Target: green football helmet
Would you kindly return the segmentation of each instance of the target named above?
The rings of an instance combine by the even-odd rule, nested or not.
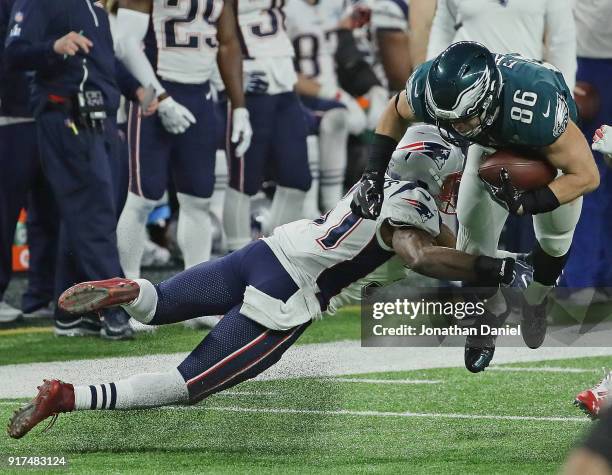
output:
[[[484,46],[476,42],[463,41],[452,44],[433,61],[427,76],[425,97],[427,110],[435,119],[442,132],[454,142],[460,143],[477,136],[493,123],[498,113],[502,84],[501,74],[495,63],[494,55]]]

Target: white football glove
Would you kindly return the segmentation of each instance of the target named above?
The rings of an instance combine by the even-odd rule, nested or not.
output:
[[[235,152],[236,156],[241,157],[246,153],[250,146],[253,133],[249,118],[249,111],[245,108],[237,108],[233,110],[232,119],[232,131],[231,140],[236,146]]]
[[[158,106],[158,114],[165,129],[172,134],[180,134],[185,132],[189,128],[191,124],[195,124],[196,120],[192,113],[185,107],[173,100],[172,97],[167,97],[160,102]]]
[[[603,154],[609,155],[612,154],[612,127],[607,125],[603,125],[595,131],[593,138],[592,149],[600,152]]]

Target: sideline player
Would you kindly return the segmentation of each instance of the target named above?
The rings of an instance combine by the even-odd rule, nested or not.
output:
[[[298,76],[296,90],[307,109],[309,127],[318,137],[318,153],[309,153],[312,181],[311,189],[307,195],[306,216],[319,215],[318,208],[326,212],[334,206],[342,196],[347,159],[348,134],[359,135],[367,128],[367,118],[365,112],[353,97],[339,87],[336,75],[336,66],[334,57],[337,45],[337,32],[341,21],[347,14],[344,0],[329,0],[325,2],[317,2],[310,0],[291,0],[287,3],[286,12],[287,32],[295,51],[295,66]]]
[[[546,329],[546,296],[561,273],[570,248],[573,232],[580,214],[582,196],[599,186],[599,174],[588,144],[575,123],[576,107],[562,76],[554,67],[516,55],[494,54],[476,42],[460,42],[452,45],[432,61],[422,64],[409,79],[406,90],[391,100],[378,125],[369,161],[359,189],[354,195],[352,210],[362,216],[373,220],[379,215],[383,199],[383,183],[384,171],[397,142],[410,122],[423,121],[437,125],[453,141],[471,144],[459,192],[458,205],[459,230],[457,248],[467,252],[494,255],[503,225],[509,213],[519,215],[534,214],[534,227],[538,243],[533,251],[534,279],[525,292],[523,336],[528,346],[535,349],[543,343]],[[502,173],[503,187],[490,191],[476,174],[482,159],[496,147],[539,152],[551,164],[561,172],[551,184],[535,190],[524,192],[517,191],[506,173]]]
[[[234,0],[189,0],[180,2],[159,0],[121,0],[116,22],[116,53],[142,85],[153,87],[159,103],[157,115],[143,119],[139,108],[132,104],[129,116],[130,170],[130,191],[117,228],[118,242],[122,266],[127,277],[138,277],[145,240],[145,228],[147,217],[167,188],[170,172],[176,188],[179,203],[178,238],[186,268],[209,259],[212,245],[210,211],[210,197],[213,191],[216,150],[216,123],[209,83],[217,62],[233,109],[231,139],[241,154],[248,149],[252,132],[242,90],[242,63],[237,30]],[[142,49],[143,39],[146,52]]]
[[[225,206],[223,220],[227,238],[227,246],[230,251],[239,249],[251,240],[250,197],[257,193],[266,178],[272,178],[277,184],[268,219],[263,226],[264,234],[270,234],[275,227],[303,217],[303,209],[306,193],[312,184],[308,163],[306,139],[307,131],[303,110],[294,88],[297,78],[293,63],[293,48],[285,30],[284,1],[268,0],[251,0],[238,2],[239,35],[244,59],[246,106],[249,111],[253,128],[253,142],[246,153],[226,142],[226,152],[229,164],[230,186],[226,192],[226,200],[232,206]]]
[[[440,223],[438,206],[443,182],[462,167],[463,154],[443,141],[431,126],[420,126],[408,131],[391,163],[384,187],[386,199],[378,220],[364,220],[350,211],[352,190],[330,212],[316,220],[300,220],[277,228],[273,236],[253,242],[242,249],[219,259],[195,266],[156,286],[146,280],[115,279],[79,284],[60,297],[60,305],[76,314],[88,309],[122,305],[131,316],[146,324],[167,324],[203,315],[226,314],[218,324],[177,368],[165,372],[136,375],[122,381],[84,386],[75,386],[55,380],[44,382],[36,398],[13,415],[8,430],[10,437],[20,438],[45,418],[63,412],[77,410],[146,408],[179,403],[194,404],[211,395],[254,377],[278,361],[282,355],[327,307],[330,300],[350,284],[362,278],[397,254],[406,264],[430,276],[496,285],[501,281],[508,283],[513,277],[513,260],[470,255],[452,248],[455,239],[450,230]]]

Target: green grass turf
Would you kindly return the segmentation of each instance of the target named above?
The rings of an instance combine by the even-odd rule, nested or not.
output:
[[[234,394],[221,393],[192,408],[169,408],[144,411],[108,412],[84,412],[62,415],[55,427],[44,435],[37,429],[19,442],[0,436],[0,468],[8,455],[65,455],[74,473],[178,473],[182,472],[199,473],[463,473],[553,473],[558,471],[569,450],[591,425],[587,419],[574,421],[451,419],[432,416],[413,418],[299,413],[230,412],[222,408],[247,409],[289,409],[305,411],[360,411],[502,415],[575,418],[581,415],[570,403],[579,390],[593,384],[599,367],[607,363],[608,358],[583,358],[524,364],[519,366],[546,366],[592,368],[593,372],[575,373],[520,372],[487,371],[476,376],[455,368],[363,375],[358,378],[442,380],[438,385],[343,383],[327,380],[307,379],[248,382],[232,389]],[[0,403],[0,420],[8,419],[12,404]]]
[[[94,337],[74,338],[56,338],[51,331],[40,332],[36,331],[30,332],[25,328],[22,334],[4,333],[0,330],[0,365],[22,363],[57,361],[123,356],[138,356],[152,354],[183,352],[188,353],[200,342],[206,333],[206,330],[193,330],[185,328],[182,323],[158,328],[155,333],[139,333],[134,341],[111,342]],[[360,323],[359,308],[351,307],[341,310],[335,315],[313,323],[307,331],[302,335],[297,344],[317,343],[344,340],[355,340],[360,338]]]

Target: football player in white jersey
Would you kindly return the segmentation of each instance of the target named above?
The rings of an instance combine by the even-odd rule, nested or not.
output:
[[[166,190],[171,175],[174,182],[180,207],[178,225],[178,241],[182,251],[186,268],[209,259],[211,250],[210,197],[213,191],[216,148],[216,124],[209,84],[210,77],[217,62],[231,100],[233,124],[231,139],[242,154],[248,147],[252,133],[242,87],[242,63],[237,32],[234,0],[121,0],[117,16],[115,43],[117,55],[141,84],[150,88],[151,97],[156,97],[159,102],[157,114],[149,118],[143,117],[138,106],[133,103],[129,115],[130,171],[130,191],[117,227],[118,242],[122,266],[126,276],[137,277],[144,246],[144,235],[147,216]]]
[[[311,0],[289,0],[286,9],[286,21],[287,31],[295,50],[295,65],[298,76],[296,89],[307,109],[307,121],[309,125],[309,144],[309,162],[312,178],[312,184],[306,200],[305,215],[309,217],[318,216],[321,209],[325,212],[332,208],[342,196],[347,158],[348,134],[359,135],[365,130],[368,120],[364,111],[353,97],[339,87],[336,75],[336,66],[334,56],[337,44],[336,34],[342,19],[347,15],[346,2],[342,0],[315,1]]]
[[[134,317],[145,323],[168,324],[204,314],[225,313],[220,322],[178,367],[164,372],[137,375],[117,382],[79,386],[52,380],[43,383],[35,400],[15,413],[7,429],[11,437],[20,438],[41,421],[54,414],[76,410],[131,409],[182,403],[193,404],[211,395],[254,377],[278,361],[282,355],[327,307],[331,298],[347,286],[363,277],[396,254],[408,265],[432,277],[470,281],[481,280],[495,286],[512,278],[513,261],[467,254],[453,249],[454,237],[440,222],[437,204],[444,180],[462,168],[463,152],[443,141],[432,126],[419,126],[409,130],[394,155],[385,186],[385,200],[381,214],[377,221],[363,219],[351,213],[351,191],[328,213],[315,221],[301,220],[277,228],[273,236],[253,242],[242,249],[222,258],[193,267],[156,286],[146,280],[115,279],[78,284],[63,294],[58,304],[66,310],[75,313],[121,304]]]
[[[224,209],[224,226],[227,238],[227,246],[230,251],[239,249],[251,240],[250,197],[257,193],[265,179],[273,179],[276,183],[276,191],[268,217],[263,226],[263,233],[268,234],[277,226],[302,217],[305,196],[311,185],[311,179],[308,163],[306,143],[307,130],[302,108],[294,88],[297,79],[293,63],[293,48],[285,30],[284,0],[251,0],[238,2],[238,33],[244,58],[246,106],[249,111],[253,128],[253,141],[246,154],[228,142],[226,149],[229,166],[229,187],[226,192],[226,202],[232,204]]]

